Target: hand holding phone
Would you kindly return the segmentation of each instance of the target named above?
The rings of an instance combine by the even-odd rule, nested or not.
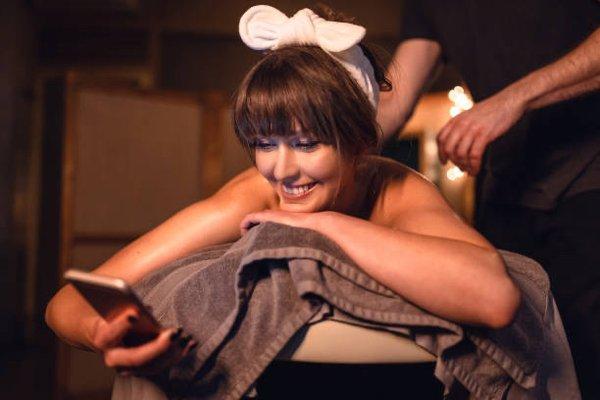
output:
[[[93,335],[93,345],[98,352],[102,353],[106,365],[117,370],[121,374],[154,375],[177,363],[191,352],[199,344],[189,335],[184,335],[182,328],[163,328],[124,280],[70,269],[64,276],[100,315],[105,320],[99,322]]]
[[[131,333],[127,335],[123,342],[129,345],[134,345],[145,342],[154,338],[160,333],[161,327],[148,309],[135,294],[126,282],[121,279],[71,269],[64,274],[64,278],[73,285],[76,289],[107,323],[129,310],[134,310],[139,319],[133,324]]]

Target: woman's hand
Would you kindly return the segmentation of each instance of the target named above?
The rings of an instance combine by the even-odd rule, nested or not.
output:
[[[97,351],[102,353],[106,366],[114,368],[122,375],[152,375],[160,373],[178,362],[188,354],[198,344],[189,336],[184,336],[181,328],[177,329],[165,329],[160,332],[157,337],[138,346],[130,347],[125,347],[123,341],[127,335],[131,333],[139,317],[135,310],[128,310],[109,322],[101,318],[96,321],[91,333],[91,342]]]
[[[314,220],[317,213],[307,213],[283,211],[264,210],[266,211],[255,212],[247,215],[240,224],[240,228],[242,235],[246,234],[252,227],[264,222],[272,222],[303,228],[309,228],[314,229]]]

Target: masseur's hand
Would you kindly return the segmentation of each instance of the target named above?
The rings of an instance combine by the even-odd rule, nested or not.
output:
[[[240,228],[242,235],[246,234],[250,228],[264,222],[272,222],[303,228],[312,228],[316,213],[307,213],[297,212],[281,211],[266,210],[246,215],[240,224]]]
[[[102,353],[106,366],[116,369],[120,374],[125,375],[133,374],[138,375],[150,375],[157,374],[175,364],[188,354],[197,344],[190,336],[184,336],[181,329],[163,329],[157,337],[138,346],[128,347],[123,346],[123,339],[133,329],[138,317],[136,310],[128,310],[109,322],[99,317],[94,323],[91,334],[91,342],[97,351]]]
[[[522,116],[526,110],[525,103],[515,91],[506,89],[478,103],[469,110],[463,112],[450,120],[440,131],[437,137],[439,159],[444,165],[449,159],[462,170],[467,172],[471,175],[475,175],[480,171],[482,157],[488,144],[508,131]]]

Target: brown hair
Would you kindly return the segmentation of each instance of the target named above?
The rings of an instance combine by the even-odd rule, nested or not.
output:
[[[344,156],[356,156],[377,144],[377,134],[375,122],[375,111],[363,91],[340,64],[317,46],[291,46],[269,52],[248,74],[242,83],[236,97],[234,112],[234,125],[236,134],[244,146],[250,150],[257,136],[291,136],[297,134],[299,128],[304,134],[313,136],[324,143],[332,145]]]
[[[374,110],[365,93],[341,64],[319,47],[313,46],[294,45],[267,52],[264,58],[251,69],[243,81],[235,97],[234,112],[234,126],[236,134],[241,142],[250,154],[257,136],[291,136],[297,134],[298,130],[336,148],[344,157],[353,158],[377,146],[379,137]],[[371,53],[363,47],[365,54],[372,63],[375,71],[375,76],[384,90],[389,87],[381,67],[374,59]],[[328,19],[334,19],[327,15]]]

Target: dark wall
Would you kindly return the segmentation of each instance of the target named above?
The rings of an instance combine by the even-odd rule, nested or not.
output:
[[[0,343],[14,343],[19,336],[23,323],[24,257],[24,229],[18,215],[19,208],[25,205],[15,201],[15,195],[21,187],[23,181],[17,172],[17,166],[24,158],[24,150],[28,145],[28,137],[32,91],[33,33],[31,11],[23,1],[7,0],[0,7]]]

